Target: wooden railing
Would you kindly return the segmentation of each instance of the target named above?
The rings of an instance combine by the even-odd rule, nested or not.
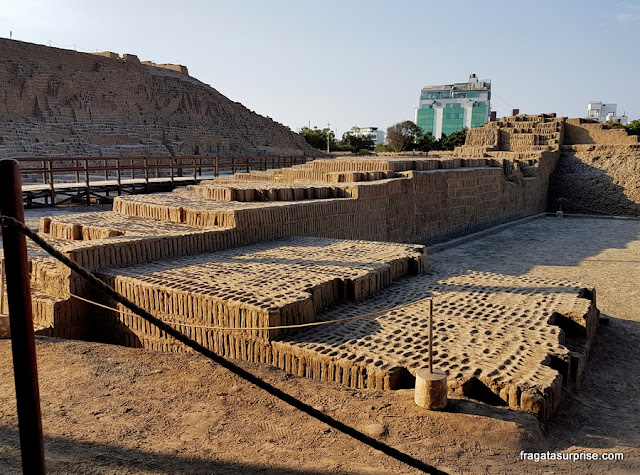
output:
[[[287,167],[306,162],[316,157],[304,156],[250,156],[224,157],[193,156],[189,157],[53,157],[19,158],[23,185],[48,185],[48,192],[52,204],[56,204],[56,184],[65,183],[82,183],[88,204],[93,181],[95,189],[98,185],[97,181],[105,180],[100,185],[104,187],[106,182],[111,182],[116,187],[118,195],[122,194],[123,182],[138,179],[148,187],[150,182],[170,182],[173,187],[175,181],[185,181],[191,178],[194,182],[203,178],[217,177],[222,174]]]

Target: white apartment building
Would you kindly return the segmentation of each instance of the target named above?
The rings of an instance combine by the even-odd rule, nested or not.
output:
[[[376,127],[361,127],[355,126],[350,129],[349,133],[353,135],[362,137],[367,136],[371,138],[374,144],[374,146],[380,143],[384,143],[385,135],[384,131],[380,130]]]
[[[617,104],[605,104],[601,101],[593,101],[588,103],[586,118],[597,119],[604,123],[607,122],[617,122],[627,126],[628,123],[628,119],[627,115],[617,116]]]

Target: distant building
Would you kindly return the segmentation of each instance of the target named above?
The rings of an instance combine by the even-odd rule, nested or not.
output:
[[[415,112],[415,123],[422,129],[425,134],[430,133],[437,139],[441,138],[442,134],[449,135],[464,128],[472,128],[480,126],[488,121],[491,113],[490,101],[491,97],[491,82],[487,80],[478,80],[475,74],[471,74],[468,83],[456,83],[449,85],[425,86],[421,91],[419,105]]]
[[[371,138],[374,144],[384,143],[385,135],[384,131],[380,130],[376,127],[359,127],[355,126],[350,129],[349,133],[354,134],[352,135],[363,137],[367,136]]]
[[[607,122],[617,122],[627,126],[628,118],[625,113],[621,116],[617,116],[617,104],[605,104],[601,101],[593,101],[588,103],[586,118],[597,119],[604,123]]]

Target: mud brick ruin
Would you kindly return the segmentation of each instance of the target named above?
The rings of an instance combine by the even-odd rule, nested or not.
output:
[[[211,87],[190,76],[186,67],[140,61],[135,55],[110,53],[88,54],[0,38],[0,158],[55,156],[101,156],[280,155],[317,155],[317,151],[308,146],[303,138],[270,119],[251,112],[239,103],[230,100]]]
[[[428,271],[425,243],[441,241],[496,224],[545,211],[549,179],[566,140],[567,120],[550,115],[513,117],[469,132],[468,144],[452,153],[422,156],[320,159],[290,168],[238,174],[199,183],[167,194],[116,197],[112,212],[77,214],[40,219],[40,232],[75,261],[99,275],[127,297],[217,353],[237,359],[274,365],[294,374],[360,388],[392,389],[412,386],[414,372],[426,364],[428,296],[436,299],[435,366],[449,371],[449,391],[536,413],[546,419],[557,407],[563,386],[578,385],[599,318],[594,290],[577,283],[482,273],[443,275]],[[34,254],[31,261],[37,319],[46,334],[74,338],[86,338],[166,351],[183,351],[182,346],[119,306],[121,313],[96,307],[70,296],[77,295],[116,307],[51,258]],[[272,327],[332,320],[380,311],[375,317],[293,330]]]
[[[112,211],[41,218],[40,233],[75,262],[93,271],[130,299],[215,352],[231,358],[276,366],[294,374],[356,388],[396,389],[412,386],[414,371],[427,364],[427,297],[435,300],[435,366],[448,372],[449,391],[549,417],[558,406],[562,388],[579,384],[599,318],[594,290],[578,283],[475,272],[443,273],[428,269],[426,245],[548,210],[549,188],[579,198],[581,184],[592,179],[579,168],[588,165],[581,154],[609,153],[613,147],[637,158],[638,139],[585,121],[546,115],[509,117],[470,131],[464,147],[438,154],[319,159],[289,168],[246,173],[204,182],[166,194],[116,197]],[[195,153],[255,152],[305,154],[308,150],[300,137],[230,101],[188,75],[186,67],[143,64],[130,55],[85,55],[0,39],[11,59],[0,58],[0,78],[8,83],[0,111],[0,156],[125,153]],[[89,287],[63,265],[31,245],[30,256],[35,320],[44,335],[89,339],[165,351],[185,351],[183,346]],[[620,179],[613,183],[628,202],[616,202],[609,193],[600,203],[633,212],[640,201],[631,191],[637,189],[634,179]],[[279,327],[334,320],[372,313],[376,316],[326,325],[289,329]],[[99,91],[88,84],[103,76],[108,87]],[[74,296],[98,302],[119,311],[94,306]],[[603,167],[614,168],[613,157]]]

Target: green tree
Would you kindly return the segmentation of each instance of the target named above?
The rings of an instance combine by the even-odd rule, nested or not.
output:
[[[352,145],[346,144],[341,141],[340,141],[333,145],[331,146],[331,150],[334,151],[339,151],[346,152],[355,153],[358,151]]]
[[[440,140],[441,147],[440,150],[453,150],[457,147],[465,144],[468,129],[464,128],[462,130],[452,133],[448,136],[443,134]]]
[[[636,120],[631,121],[625,128],[628,134],[631,135],[640,135],[640,119],[636,119]]]
[[[393,125],[387,129],[387,140],[393,151],[400,152],[410,150],[415,142],[422,134],[422,130],[414,123],[410,121],[405,121]]]
[[[392,152],[393,150],[391,146],[387,144],[382,143],[378,143],[375,147],[374,150],[376,153],[387,152]]]
[[[415,150],[423,151],[424,152],[428,152],[434,150],[439,150],[440,142],[433,137],[431,133],[427,133],[418,137],[414,146]]]
[[[336,145],[335,134],[327,128],[321,129],[316,129],[318,128],[311,129],[307,127],[302,127],[298,133],[303,136],[309,145],[315,148],[326,151],[327,149],[327,134],[329,137],[330,149],[335,151]]]
[[[345,145],[349,145],[353,147],[356,152],[362,150],[370,150],[370,151],[374,149],[374,145],[373,141],[370,136],[363,136],[349,132],[345,132],[342,137],[341,144]]]
[[[608,129],[625,129],[628,135],[640,135],[640,119],[632,120],[628,125],[624,125],[619,122],[605,122],[604,127]]]

